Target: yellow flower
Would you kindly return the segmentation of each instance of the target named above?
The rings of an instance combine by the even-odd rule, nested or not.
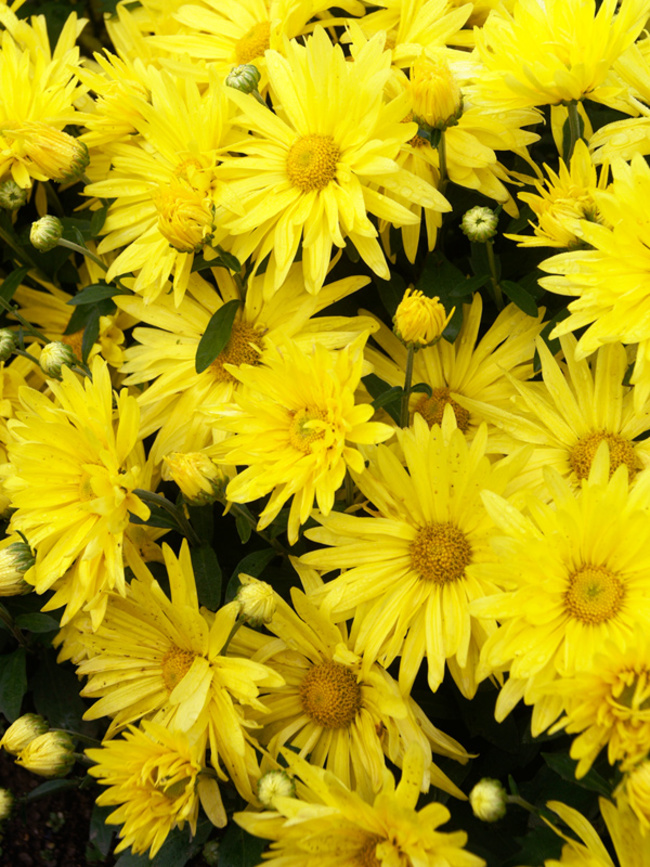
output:
[[[475,30],[476,52],[481,68],[476,77],[483,101],[505,108],[516,108],[559,104],[587,98],[617,107],[623,87],[608,77],[613,64],[640,34],[647,19],[647,8],[644,0],[623,0],[619,8],[617,0],[603,0],[598,9],[595,0],[547,0],[543,5],[536,0],[518,0],[511,14],[503,8],[494,9],[482,28]]]
[[[632,810],[639,822],[642,836],[647,836],[650,829],[650,760],[646,759],[631,767],[627,767],[622,780],[615,792],[617,800],[622,797]]]
[[[358,473],[363,472],[364,460],[357,446],[383,441],[393,436],[393,427],[370,420],[375,412],[369,403],[355,404],[355,392],[359,385],[363,366],[363,347],[367,338],[367,333],[360,335],[344,349],[331,351],[316,343],[311,352],[304,352],[296,342],[287,341],[261,366],[228,367],[230,371],[246,388],[235,393],[236,405],[215,415],[214,425],[237,434],[212,451],[217,462],[246,467],[227,485],[226,496],[231,502],[244,503],[272,494],[259,517],[258,528],[263,529],[273,521],[287,501],[293,498],[288,519],[288,537],[291,545],[297,540],[300,526],[306,522],[316,501],[321,512],[326,515],[332,510],[336,492],[343,483],[348,468]]]
[[[527,379],[533,375],[534,340],[541,329],[541,315],[537,318],[529,317],[513,304],[508,305],[478,341],[482,315],[482,297],[476,292],[470,305],[463,306],[463,323],[455,341],[450,343],[443,339],[433,346],[422,349],[415,354],[413,368],[413,384],[424,382],[432,389],[432,395],[415,392],[410,397],[410,413],[422,415],[430,426],[442,422],[445,406],[449,404],[453,407],[458,428],[472,438],[485,418],[478,409],[469,413],[452,395],[465,397],[504,409],[510,407],[517,390],[511,382]],[[373,366],[373,372],[390,386],[403,386],[408,351],[386,325],[381,324],[373,339],[385,352],[366,347],[366,356]],[[516,446],[512,437],[506,433],[500,434],[499,429],[490,422],[487,448],[490,452],[509,451]]]
[[[105,591],[113,589],[122,594],[125,589],[123,556],[131,565],[131,546],[125,534],[132,513],[146,521],[150,511],[133,492],[136,488],[148,486],[148,473],[138,429],[139,414],[136,400],[123,390],[116,397],[116,411],[113,407],[114,395],[106,363],[97,356],[92,365],[92,379],[82,380],[68,368],[62,369],[62,382],[48,381],[53,399],[29,388],[20,392],[23,410],[11,424],[12,440],[8,448],[11,471],[6,483],[14,510],[10,530],[23,533],[36,553],[36,564],[25,573],[25,579],[40,594],[52,588],[56,591],[43,610],[67,606],[61,620],[63,625],[83,607],[90,611],[95,628],[101,622],[106,604]]]
[[[325,30],[317,27],[304,46],[295,41],[285,44],[285,57],[274,51],[267,51],[266,61],[275,114],[252,97],[229,88],[229,94],[242,113],[236,122],[253,134],[236,148],[243,156],[225,157],[218,176],[228,181],[231,192],[241,203],[244,215],[227,221],[225,225],[234,236],[232,251],[242,261],[253,255],[257,268],[270,253],[265,276],[265,294],[273,294],[283,282],[302,240],[302,259],[307,291],[315,293],[321,289],[329,266],[333,246],[343,247],[348,237],[367,266],[387,280],[390,274],[369,214],[398,226],[418,223],[420,219],[395,200],[397,194],[434,211],[450,211],[450,205],[435,188],[395,163],[401,146],[416,133],[415,124],[400,123],[410,108],[406,93],[387,104],[382,91],[390,75],[390,53],[383,50],[383,35],[371,39],[348,63],[340,47],[332,44]]]
[[[563,159],[559,160],[559,174],[545,164],[548,180],[531,179],[538,194],[524,192],[518,194],[518,198],[530,206],[537,222],[529,221],[534,231],[533,235],[518,235],[506,234],[505,237],[518,241],[520,246],[545,246],[569,249],[582,246],[583,242],[581,229],[583,220],[599,222],[600,216],[594,194],[597,189],[603,189],[607,182],[607,170],[601,172],[599,180],[586,144],[581,139],[576,143],[568,169]]]
[[[400,655],[399,685],[404,694],[410,690],[424,658],[428,661],[428,682],[434,692],[443,680],[446,663],[462,694],[471,699],[477,689],[476,669],[480,648],[496,625],[494,621],[480,621],[470,616],[470,601],[494,593],[501,584],[489,540],[496,530],[481,501],[481,490],[503,491],[520,466],[510,462],[491,465],[485,454],[487,431],[482,425],[470,446],[457,426],[451,406],[446,408],[441,425],[430,427],[418,413],[411,428],[397,431],[406,466],[392,450],[385,446],[366,451],[370,464],[363,474],[353,476],[362,494],[372,503],[371,518],[335,512],[328,516],[314,515],[322,527],[306,531],[307,538],[330,546],[304,554],[301,561],[324,572],[342,568],[343,572],[315,593],[325,610],[337,618],[358,616],[354,629],[356,653],[364,653],[362,672],[376,660],[387,668]]]
[[[463,849],[468,835],[461,831],[446,833],[436,829],[450,818],[449,810],[440,803],[431,802],[418,812],[415,808],[419,796],[426,759],[418,747],[412,747],[406,754],[400,782],[396,787],[391,774],[386,771],[381,790],[372,798],[364,798],[341,783],[337,777],[325,770],[313,767],[289,751],[285,753],[290,769],[304,781],[299,790],[300,799],[275,797],[274,802],[275,813],[237,813],[234,820],[251,834],[273,840],[264,862],[271,867],[302,867],[316,856],[321,867],[339,867],[343,864],[352,865],[398,864],[402,867],[484,867],[485,861]]]
[[[183,828],[188,821],[193,835],[196,831],[200,801],[204,805],[210,801],[209,816],[215,815],[213,805],[221,816],[220,826],[225,825],[226,819],[216,781],[205,776],[201,743],[191,741],[184,733],[168,730],[163,726],[144,721],[141,730],[133,726],[119,739],[105,741],[100,749],[86,749],[86,754],[94,763],[87,772],[108,788],[96,798],[98,806],[118,806],[105,820],[110,824],[121,824],[120,841],[114,851],[118,853],[130,847],[134,854],[148,851],[152,860],[174,827]]]
[[[239,612],[239,605],[234,601],[213,615],[199,608],[189,549],[184,541],[178,560],[166,544],[163,549],[171,590],[171,599],[167,598],[158,584],[146,570],[128,586],[125,597],[111,594],[103,623],[95,633],[83,631],[76,638],[86,651],[89,659],[80,662],[76,672],[89,678],[81,694],[98,699],[85,714],[86,719],[112,716],[107,737],[143,717],[175,730],[186,732],[194,739],[208,739],[212,763],[221,779],[231,778],[244,798],[252,800],[251,778],[259,776],[253,738],[246,729],[253,725],[244,710],[251,707],[263,712],[264,707],[257,698],[259,686],[279,686],[283,679],[268,667],[252,660],[222,654]]]
[[[26,748],[30,742],[40,735],[48,731],[49,725],[45,719],[39,715],[33,713],[29,713],[21,716],[17,719],[8,727],[0,741],[0,746],[10,753],[16,755]]]
[[[438,341],[454,313],[455,307],[448,315],[437,296],[431,298],[426,296],[420,291],[407,289],[400,303],[397,308],[393,319],[395,332],[399,338],[407,347],[412,346],[418,349],[431,345]]]
[[[540,268],[554,276],[543,277],[539,282],[546,289],[563,295],[578,296],[568,307],[571,315],[556,326],[550,336],[555,337],[589,326],[580,337],[576,351],[576,358],[585,358],[603,344],[619,341],[626,344],[639,344],[632,381],[638,386],[635,392],[635,407],[638,411],[650,395],[650,297],[647,288],[650,277],[650,251],[647,244],[647,202],[650,195],[650,167],[641,156],[635,155],[630,166],[618,160],[613,166],[614,180],[607,190],[597,191],[595,197],[602,223],[582,222],[581,237],[590,248],[562,253],[540,263]]]
[[[489,491],[482,495],[488,511],[505,535],[492,543],[500,556],[498,569],[508,590],[493,597],[475,601],[471,606],[473,616],[497,618],[501,627],[486,641],[481,654],[480,676],[509,669],[510,675],[497,700],[495,716],[501,721],[522,698],[533,706],[532,729],[534,736],[554,722],[562,710],[563,696],[549,687],[554,680],[593,668],[594,658],[608,639],[623,650],[637,626],[646,630],[650,621],[647,599],[650,588],[650,528],[647,511],[650,472],[641,474],[633,490],[628,489],[626,468],[619,467],[610,478],[608,447],[601,443],[593,461],[589,475],[578,492],[549,467],[546,483],[554,496],[550,505],[532,497],[527,504],[529,516]]]
[[[380,790],[385,770],[385,756],[400,768],[409,746],[418,745],[426,757],[421,789],[427,792],[431,784],[462,799],[463,794],[433,761],[432,752],[464,762],[469,756],[459,743],[435,727],[411,697],[402,695],[397,684],[384,668],[376,663],[364,667],[344,622],[336,622],[316,606],[309,596],[294,588],[291,595],[295,611],[280,597],[276,597],[274,617],[266,628],[282,641],[241,628],[231,644],[243,654],[265,659],[268,665],[281,674],[285,681],[284,686],[263,691],[262,700],[269,713],[259,714],[259,721],[263,728],[259,736],[272,758],[277,758],[282,749],[289,746],[314,765],[327,767],[346,785],[366,798]],[[322,583],[315,572],[292,559],[305,586],[318,587]]]
[[[235,317],[229,341],[211,365],[200,373],[196,372],[195,362],[198,346],[211,318],[226,302],[241,301],[241,291],[225,269],[212,269],[219,291],[198,276],[191,294],[186,295],[178,308],[170,296],[159,297],[153,305],[136,296],[116,296],[117,306],[144,324],[134,329],[135,344],[126,350],[123,371],[126,385],[149,384],[138,397],[142,412],[142,436],[160,430],[151,450],[151,458],[156,464],[172,452],[195,452],[213,444],[213,426],[203,412],[219,413],[240,387],[231,367],[262,364],[275,347],[289,337],[306,349],[316,341],[330,348],[344,347],[360,332],[373,329],[375,323],[368,317],[344,317],[315,316],[328,306],[356,291],[369,281],[366,277],[348,277],[325,285],[317,297],[305,292],[301,265],[297,264],[290,269],[286,282],[270,300],[263,299],[263,276],[249,279],[245,297]]]

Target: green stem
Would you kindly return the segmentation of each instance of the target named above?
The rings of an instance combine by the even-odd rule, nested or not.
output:
[[[404,387],[401,399],[400,416],[400,428],[408,427],[409,419],[409,399],[411,390],[415,350],[413,345],[409,345],[407,349],[407,356]]]
[[[95,263],[106,273],[109,267],[97,256],[85,247],[61,237],[58,241],[58,246],[70,249],[81,254]],[[119,277],[115,277],[113,282],[127,294],[134,294],[131,290],[123,284]]]
[[[192,547],[201,547],[202,541],[189,522],[181,509],[161,495],[142,489],[136,489],[132,492],[148,505],[154,505],[163,509],[172,516],[181,531],[186,537]]]
[[[507,796],[506,800],[508,804],[514,804],[519,806],[533,814],[539,814],[537,808],[524,799],[517,795],[511,795]]]
[[[568,150],[566,156],[565,162],[568,163],[572,157],[576,143],[581,138],[580,129],[580,121],[578,109],[578,102],[574,100],[567,105],[568,111],[569,131],[570,137]]]
[[[228,647],[232,639],[239,629],[245,622],[243,618],[238,617],[235,621],[227,638],[223,646],[220,651],[219,656],[225,656],[227,652]]]
[[[439,183],[441,191],[444,190],[448,179],[447,169],[446,148],[445,130],[440,131],[440,139],[437,148],[439,156],[439,165],[440,179]]]
[[[491,280],[494,298],[496,306],[500,310],[504,309],[504,302],[501,288],[498,279],[492,239],[486,242],[488,260],[491,276]]]

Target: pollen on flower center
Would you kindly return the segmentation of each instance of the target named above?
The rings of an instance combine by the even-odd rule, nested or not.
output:
[[[614,573],[602,566],[585,565],[569,577],[569,587],[564,596],[565,606],[570,615],[586,624],[597,624],[609,619],[617,614],[621,607],[625,596],[625,586],[618,576]]]
[[[424,394],[416,403],[413,410],[414,414],[419,413],[425,420],[430,428],[435,424],[441,425],[446,404],[452,405],[458,429],[464,432],[469,429],[470,416],[469,412],[450,397],[450,389],[446,387],[433,388],[431,398]]]
[[[592,462],[598,447],[603,440],[607,442],[610,454],[610,476],[622,464],[627,465],[629,478],[632,479],[640,468],[638,458],[631,442],[618,434],[604,431],[597,431],[580,438],[571,450],[569,457],[569,464],[579,479],[588,478]]]
[[[213,231],[213,212],[211,204],[205,196],[185,184],[174,183],[167,187],[161,187],[153,198],[158,214],[158,230],[173,248],[181,252],[199,252],[209,240]]]
[[[256,23],[244,36],[240,38],[235,47],[235,56],[237,65],[243,65],[251,63],[257,58],[261,56],[270,46],[270,21]]]
[[[189,670],[196,655],[192,651],[184,650],[174,645],[163,657],[161,662],[163,679],[167,689],[171,692],[182,679]]]
[[[227,363],[238,367],[244,364],[256,366],[260,364],[261,341],[263,336],[263,331],[244,321],[234,321],[230,337],[226,346],[209,367],[216,381],[231,382],[237,382],[236,378],[223,366]]]
[[[340,151],[331,136],[312,134],[300,138],[290,147],[286,161],[287,174],[291,183],[303,192],[318,191],[324,189],[336,176],[336,167],[340,157]]]
[[[301,683],[299,693],[302,705],[306,714],[319,725],[327,729],[343,728],[350,725],[360,710],[361,702],[361,689],[352,671],[341,664],[331,661],[326,661],[311,668]]]
[[[378,836],[374,835],[369,837],[356,857],[355,867],[381,867],[381,862],[377,859],[376,852],[376,847],[383,839]]]
[[[324,438],[327,426],[327,412],[317,407],[308,407],[294,412],[289,429],[289,440],[291,445],[306,454],[310,453],[315,442]]]
[[[411,566],[423,579],[432,581],[441,585],[461,579],[472,558],[472,549],[464,533],[450,522],[438,523],[433,522],[421,528],[410,546]]]

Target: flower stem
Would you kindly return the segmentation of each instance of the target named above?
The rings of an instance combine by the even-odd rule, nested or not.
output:
[[[445,129],[440,132],[440,139],[437,147],[439,158],[439,166],[440,178],[439,185],[442,191],[446,185],[448,179],[447,166]]]
[[[404,387],[401,399],[400,416],[400,427],[404,428],[408,426],[409,418],[409,399],[411,390],[415,349],[413,345],[409,345],[407,349],[407,356]]]
[[[568,110],[569,132],[570,137],[568,150],[566,155],[565,162],[569,162],[573,154],[576,143],[581,138],[580,125],[580,119],[578,109],[578,102],[573,100],[567,106]]]
[[[106,273],[109,267],[97,256],[85,247],[61,237],[58,242],[58,246],[64,247],[79,253],[92,261],[96,264]],[[133,294],[131,290],[122,283],[118,276],[112,282],[127,294]]]
[[[497,309],[502,310],[504,307],[504,303],[502,291],[498,279],[492,239],[485,242],[486,246],[489,266],[490,270],[493,295]]]
[[[241,626],[245,622],[243,618],[238,617],[235,621],[227,638],[223,646],[220,651],[219,656],[225,656],[227,652],[228,647],[232,639],[237,632]]]
[[[194,547],[201,547],[202,541],[189,522],[181,509],[161,495],[153,492],[142,489],[134,489],[133,493],[148,505],[158,506],[167,512],[173,518],[181,532],[185,535],[189,542]]]

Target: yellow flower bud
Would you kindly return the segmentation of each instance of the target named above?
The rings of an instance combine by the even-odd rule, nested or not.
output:
[[[407,289],[393,317],[394,332],[405,345],[420,348],[431,345],[438,341],[447,325],[453,315],[455,307],[448,316],[437,296],[430,298],[418,290]]]
[[[17,345],[16,333],[10,329],[6,328],[4,329],[0,329],[0,361],[6,361],[10,357]]]
[[[505,816],[508,795],[499,780],[488,778],[483,778],[473,788],[469,796],[470,805],[475,816],[484,822],[493,822]]]
[[[5,146],[9,147],[11,155],[26,166],[30,176],[38,180],[71,181],[81,177],[89,163],[89,155],[86,145],[78,139],[43,122],[35,121],[23,121],[12,124],[5,123],[0,131],[0,137],[4,139]]]
[[[40,735],[32,740],[19,754],[15,762],[32,772],[47,777],[56,777],[65,776],[72,768],[75,762],[74,753],[74,744],[70,735],[61,731],[53,730]]]
[[[55,377],[60,377],[62,367],[72,365],[76,363],[77,359],[71,346],[65,343],[58,341],[52,341],[43,347],[39,360],[40,365],[42,369],[47,375]]]
[[[257,787],[258,798],[263,805],[269,809],[273,809],[273,802],[276,797],[284,797],[293,798],[296,794],[296,789],[294,781],[285,771],[278,769],[269,772],[260,777]]]
[[[227,479],[222,470],[218,467],[204,454],[200,452],[181,453],[176,452],[165,456],[164,461],[174,482],[178,485],[186,502],[192,505],[200,506],[214,502],[225,487]]]
[[[443,130],[456,124],[462,113],[462,95],[458,84],[444,57],[441,53],[433,57],[422,54],[411,67],[410,84],[413,101],[413,118],[422,127],[429,130],[434,129]]]
[[[48,252],[56,247],[63,233],[63,226],[61,222],[57,217],[51,215],[47,215],[32,223],[30,230],[30,241],[35,248],[42,252]]]
[[[9,541],[6,546],[0,543],[0,597],[20,595],[32,591],[32,586],[25,582],[23,577],[25,572],[33,566],[35,561],[33,553],[28,545],[22,541]]]
[[[273,618],[276,607],[275,590],[268,584],[244,573],[240,573],[239,578],[241,585],[236,596],[236,600],[240,605],[240,617],[252,626],[257,627],[265,623],[270,623]]]
[[[13,722],[5,732],[0,742],[0,746],[13,755],[16,755],[26,748],[35,738],[47,732],[49,728],[49,724],[42,716],[32,713],[28,713],[23,715]]]
[[[7,819],[10,815],[12,811],[14,800],[13,794],[10,790],[2,788],[0,791],[0,821]]]
[[[181,252],[199,252],[210,240],[214,230],[213,217],[214,209],[208,197],[188,185],[180,183],[174,183],[167,187],[161,187],[154,197],[154,203],[158,212],[158,230],[173,248]]]

